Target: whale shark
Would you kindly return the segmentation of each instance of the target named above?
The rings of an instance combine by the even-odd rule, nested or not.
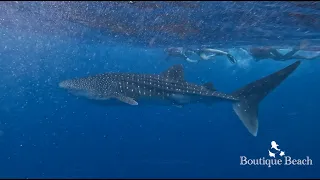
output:
[[[218,91],[211,82],[205,83],[200,85],[186,81],[184,77],[184,71],[183,66],[179,64],[175,65],[160,73],[156,74],[130,73],[121,73],[111,72],[64,80],[59,83],[59,87],[64,89],[76,96],[80,96],[97,102],[102,102],[106,105],[127,105],[131,106],[152,105],[165,105],[183,107],[189,104],[204,103],[202,104],[211,105],[217,102],[231,102],[233,109],[246,128],[253,136],[257,136],[258,130],[258,107],[260,102],[274,89],[278,86],[291,74],[297,69],[301,62],[297,61],[290,65],[269,75],[248,84],[230,94]]]

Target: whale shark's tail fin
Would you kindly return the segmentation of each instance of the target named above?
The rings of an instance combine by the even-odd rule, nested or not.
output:
[[[258,126],[258,106],[261,101],[274,89],[284,80],[302,63],[298,61],[272,74],[253,82],[234,92],[233,95],[241,100],[233,103],[233,108],[237,115],[243,123],[248,130],[253,136],[257,136]]]

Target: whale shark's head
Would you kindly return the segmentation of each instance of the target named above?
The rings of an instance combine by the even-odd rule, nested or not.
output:
[[[69,80],[66,80],[59,83],[59,87],[67,90],[84,90],[89,88],[89,85],[87,81],[83,79],[73,79]]]
[[[89,97],[91,93],[90,93],[92,90],[91,86],[89,82],[83,79],[72,79],[70,80],[66,80],[59,83],[59,87],[66,90],[70,93],[76,96],[82,96]]]
[[[99,100],[104,99],[108,99],[108,97],[114,93],[117,89],[114,87],[117,82],[117,75],[111,75],[108,73],[103,73],[105,74],[100,74],[98,75],[81,78],[70,79],[63,81],[59,83],[59,87],[66,90],[72,94],[78,96],[83,96],[90,99],[94,99]]]
[[[59,83],[59,87],[66,90],[70,93],[76,96],[81,96],[92,99],[102,98],[99,96],[108,94],[109,91],[112,91],[108,88],[110,83],[109,82],[107,77],[102,75],[98,76],[94,76],[83,78],[79,78],[66,80]]]

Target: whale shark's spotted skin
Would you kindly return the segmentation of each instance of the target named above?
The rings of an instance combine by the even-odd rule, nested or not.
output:
[[[91,83],[87,83],[87,88],[94,86],[98,86],[102,87],[113,82],[116,89],[114,89],[118,92],[126,96],[132,97],[147,96],[158,96],[162,98],[165,98],[173,93],[188,95],[211,96],[219,97],[232,100],[238,100],[234,97],[232,95],[228,95],[223,93],[212,90],[207,89],[206,87],[194,84],[189,83],[185,81],[180,81],[169,79],[168,77],[164,77],[160,75],[154,75],[132,74],[102,74],[100,75],[94,76],[87,79],[81,79],[84,81],[91,81]],[[93,83],[91,79],[95,79]]]
[[[126,73],[107,73],[81,78],[62,81],[59,86],[72,92],[77,95],[86,97],[95,100],[105,100],[116,99],[130,105],[137,105],[144,99],[156,99],[169,102],[169,104],[181,106],[187,104],[198,103],[211,104],[217,101],[228,101],[233,102],[233,108],[238,116],[252,135],[256,136],[258,128],[258,104],[270,92],[275,88],[295,70],[300,64],[300,60],[289,66],[270,75],[249,84],[231,94],[226,94],[218,91],[214,88],[212,83],[207,83],[202,85],[198,85],[185,81],[182,65],[175,65],[164,72],[160,74],[148,74]],[[157,104],[160,102],[156,100]]]
[[[60,83],[60,87],[75,89],[84,89],[90,91],[94,96],[102,98],[107,98],[114,93],[120,94],[125,97],[137,98],[146,96],[147,97],[156,97],[162,99],[175,98],[174,95],[180,95],[177,100],[179,101],[179,98],[186,96],[198,97],[198,101],[205,97],[209,97],[234,101],[239,100],[235,97],[209,88],[202,85],[197,85],[192,83],[186,82],[183,78],[183,73],[182,66],[178,65],[172,67],[165,72],[161,74],[155,75],[140,74],[130,73],[106,73],[88,77],[71,80],[67,80]]]

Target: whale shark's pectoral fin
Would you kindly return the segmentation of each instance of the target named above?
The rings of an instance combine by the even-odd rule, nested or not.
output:
[[[117,84],[115,82],[111,82],[110,84],[109,82],[107,89],[110,91],[104,94],[104,95],[106,99],[113,98],[118,99],[120,101],[130,105],[138,105],[138,101],[137,103],[133,98],[125,96],[124,94],[118,92],[117,89]]]
[[[118,100],[128,104],[131,105],[138,105],[138,102],[133,99],[133,98],[125,96],[121,94],[118,94],[113,97],[117,99],[118,99]]]
[[[186,104],[191,102],[189,101],[191,101],[189,97],[181,94],[173,94],[169,97],[172,102],[176,105],[181,105]]]
[[[117,99],[125,103],[132,105],[138,105],[138,102],[133,99],[129,97],[121,96],[116,97]]]

